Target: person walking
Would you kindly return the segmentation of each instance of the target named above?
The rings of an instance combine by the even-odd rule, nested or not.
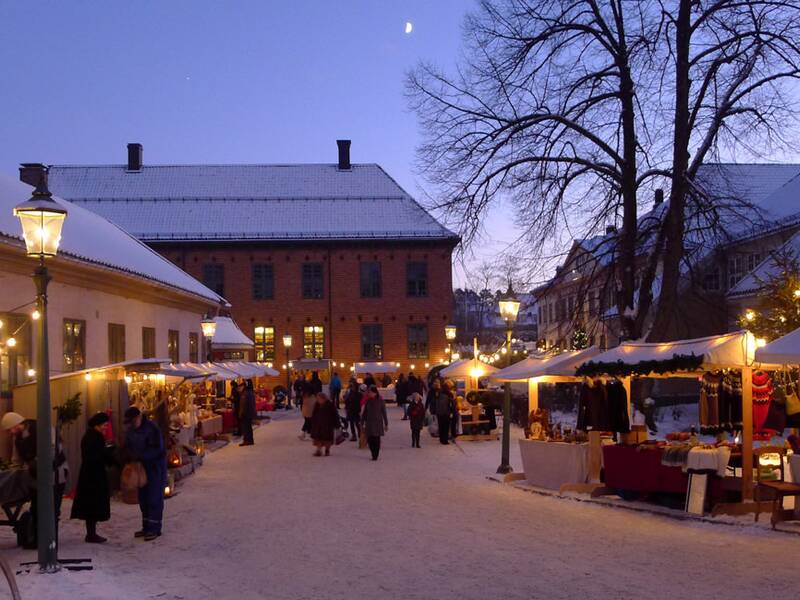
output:
[[[304,386],[304,380],[301,374],[297,373],[295,379],[293,383],[295,406],[301,407],[302,403],[302,399]]]
[[[98,412],[89,419],[87,429],[81,441],[81,454],[82,460],[74,499],[71,511],[71,518],[85,521],[86,533],[85,542],[96,544],[107,542],[106,538],[97,534],[97,523],[110,520],[110,493],[106,465],[112,462],[106,448],[103,429],[109,418],[105,412]]]
[[[361,411],[361,401],[362,393],[359,389],[358,384],[355,378],[351,378],[349,382],[344,401],[346,414],[350,430],[351,438],[351,442],[357,442],[361,431],[360,417]]]
[[[239,446],[249,446],[254,445],[253,428],[253,422],[256,416],[256,407],[255,392],[252,379],[248,379],[240,385],[240,392],[241,402],[239,415],[240,429],[242,433],[243,439]]]
[[[373,461],[377,461],[379,455],[381,443],[381,438],[388,429],[389,424],[385,402],[380,396],[378,392],[377,387],[373,385],[369,388],[367,400],[362,411],[362,427],[364,428]]]
[[[401,372],[395,384],[395,392],[396,402],[399,407],[403,408],[403,415],[402,420],[408,420],[407,405],[409,393],[408,382],[405,375]]]
[[[426,396],[425,407],[428,412],[433,416],[436,414],[436,408],[438,395],[441,390],[441,382],[439,378],[435,378]]]
[[[313,456],[321,456],[323,448],[325,456],[330,456],[330,448],[334,440],[334,432],[339,424],[339,415],[331,400],[323,393],[318,393],[311,420],[311,435],[315,447],[317,448]]]
[[[322,393],[322,382],[317,371],[313,371],[312,376],[310,382],[310,390],[312,394],[316,396],[318,394]]]
[[[440,443],[444,445],[449,444],[450,422],[455,410],[455,404],[454,399],[448,385],[446,383],[439,392],[436,401],[436,412],[438,424]]]
[[[164,503],[164,489],[166,482],[166,456],[164,438],[159,428],[135,407],[129,407],[124,414],[124,423],[129,426],[125,439],[125,447],[130,456],[141,463],[146,474],[147,484],[138,491],[140,508],[142,515],[142,529],[134,534],[135,537],[143,537],[145,541],[152,541],[161,535]]]
[[[304,393],[301,410],[304,420],[302,428],[302,434],[298,437],[302,440],[307,440],[307,434],[311,434],[311,421],[316,401],[316,395],[311,392],[311,387],[310,383],[304,387],[303,395]]]
[[[235,380],[231,384],[231,401],[234,426],[233,435],[237,436],[241,435],[241,425],[240,420],[242,389],[243,391],[242,382]]]
[[[413,393],[409,398],[410,403],[408,409],[408,416],[410,423],[412,442],[412,447],[420,448],[420,434],[424,425],[426,410],[422,402],[422,396],[418,393]]]
[[[373,375],[371,373],[367,373],[363,381],[364,385],[366,385],[368,389],[372,386],[376,386],[376,382]]]
[[[332,401],[337,411],[340,407],[340,396],[342,388],[342,383],[339,377],[338,372],[334,372],[329,385],[329,389]]]

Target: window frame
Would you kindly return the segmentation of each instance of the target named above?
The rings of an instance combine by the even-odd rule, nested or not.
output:
[[[308,300],[317,300],[324,299],[325,295],[325,281],[323,263],[319,262],[306,262],[301,265],[301,290],[302,298]]]
[[[224,264],[216,262],[208,262],[203,264],[202,282],[207,287],[219,295],[219,296],[225,297],[225,271]]]
[[[168,330],[167,345],[167,354],[173,364],[177,364],[180,363],[180,331],[170,329]]]
[[[423,298],[428,296],[428,265],[427,261],[410,261],[406,263],[406,297]],[[416,268],[420,268],[423,272],[422,277],[411,272]]]
[[[253,263],[251,269],[251,291],[253,300],[273,300],[275,295],[275,289],[274,266],[272,263]]]
[[[153,327],[146,327],[142,326],[142,359],[155,358],[156,356],[156,329]],[[147,339],[146,333],[148,334],[152,333],[152,340]],[[147,351],[149,346],[149,352]]]
[[[276,357],[275,334],[275,328],[271,326],[258,325],[254,327],[254,347],[256,360],[264,362],[270,361],[274,361]],[[271,335],[271,341],[268,339]]]
[[[189,332],[188,337],[189,358],[189,362],[194,363],[199,363],[199,336],[197,332]]]
[[[429,358],[429,329],[427,324],[411,324],[407,326],[407,355],[409,359],[425,359]],[[412,331],[424,332],[424,339],[418,339],[412,340]]]
[[[64,318],[62,324],[62,359],[64,372],[73,372],[85,369],[86,361],[86,321],[80,319]],[[77,337],[78,345],[69,345],[68,339],[75,339],[74,330],[75,325],[80,325],[80,332]],[[81,353],[82,359],[80,365],[76,364],[75,359],[76,352],[78,346]],[[71,326],[71,332],[68,336],[67,329],[67,325]],[[68,354],[71,359],[71,363],[67,363]]]
[[[321,325],[312,325],[303,326],[303,356],[306,358],[324,358],[325,344],[325,327]]]
[[[382,361],[384,345],[383,340],[383,325],[378,323],[371,324],[361,324],[361,359],[371,361]],[[371,352],[365,351],[369,345],[373,348]],[[367,332],[371,332],[368,340]],[[371,335],[377,332],[377,336]],[[377,343],[374,338],[378,338]]]
[[[361,298],[382,298],[382,264],[378,261],[361,261],[359,265],[360,283],[360,292]],[[365,269],[373,269],[365,272]]]
[[[126,361],[126,333],[124,324],[114,323],[108,322],[108,350],[109,364],[114,364]]]

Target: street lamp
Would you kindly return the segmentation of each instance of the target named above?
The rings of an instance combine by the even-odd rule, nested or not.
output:
[[[201,327],[202,333],[206,341],[207,359],[208,362],[213,362],[212,349],[212,341],[215,334],[217,325],[215,319],[208,315],[203,319],[201,321]]]
[[[42,572],[54,572],[58,570],[54,492],[53,451],[51,440],[51,409],[49,383],[47,320],[47,288],[50,278],[45,262],[45,258],[56,256],[67,211],[52,199],[52,195],[48,189],[47,170],[43,165],[38,165],[39,180],[31,198],[15,207],[12,213],[19,218],[28,256],[39,260],[33,276],[37,292],[36,309],[41,317],[35,320],[35,330],[37,341],[37,449],[38,561]]]
[[[445,326],[445,334],[447,341],[447,354],[450,355],[452,350],[451,346],[452,342],[456,337],[457,329],[455,325],[450,324]]]
[[[290,401],[291,395],[291,367],[289,357],[290,349],[292,345],[292,336],[287,333],[282,336],[283,344],[285,348],[286,358],[286,370],[287,404],[287,410],[291,405]],[[295,398],[295,403],[296,405],[299,399]]]
[[[510,283],[508,289],[499,301],[499,311],[506,324],[506,345],[504,349],[507,357],[507,367],[511,364],[512,355],[510,351],[513,328],[520,307],[520,303],[515,296]],[[503,430],[501,463],[497,470],[498,474],[507,474],[513,470],[510,464],[510,423],[511,401],[511,383],[507,381],[504,385],[503,424]]]

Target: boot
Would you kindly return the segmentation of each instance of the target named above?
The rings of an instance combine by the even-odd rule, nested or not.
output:
[[[106,542],[106,538],[99,536],[96,531],[96,521],[86,521],[86,529],[87,533],[85,538],[85,542],[88,543],[100,544]]]
[[[330,448],[326,447],[325,450],[325,456],[330,456]]]
[[[317,449],[313,456],[317,457],[322,456],[322,453],[320,449]]]

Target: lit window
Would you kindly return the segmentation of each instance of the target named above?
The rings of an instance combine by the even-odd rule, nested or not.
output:
[[[324,358],[324,326],[312,325],[314,326],[304,326],[303,330],[304,336],[303,351],[306,358]]]

